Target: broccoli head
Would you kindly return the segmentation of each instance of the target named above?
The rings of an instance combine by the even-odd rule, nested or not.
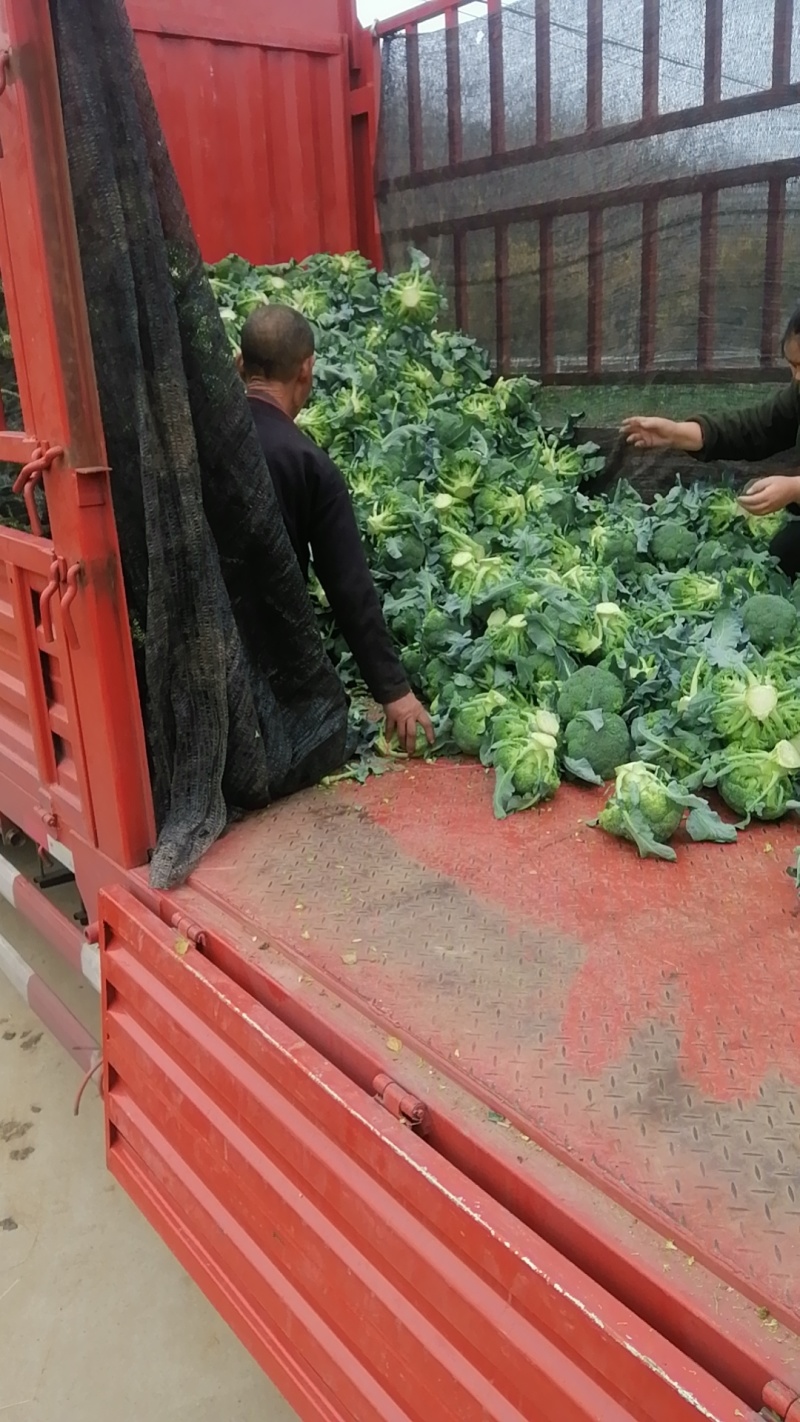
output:
[[[627,762],[631,752],[631,741],[627,726],[618,714],[589,711],[578,715],[567,724],[565,735],[565,747],[567,756],[573,761],[585,761],[602,781],[606,781],[615,774],[617,767]]]
[[[612,672],[602,667],[588,666],[579,669],[568,677],[562,688],[557,705],[558,715],[562,721],[569,722],[582,712],[598,710],[611,715],[621,713],[625,698],[625,690],[622,681]]]
[[[745,750],[772,750],[778,741],[792,739],[800,733],[800,695],[792,688],[777,684],[767,673],[757,676],[747,667],[741,674],[731,671],[721,671],[715,679],[713,687],[714,697],[711,708],[712,723],[717,735]]]
[[[742,608],[742,619],[745,630],[754,646],[760,650],[764,651],[787,642],[795,633],[797,622],[797,612],[792,602],[778,595],[765,593],[758,593],[749,598]]]
[[[730,750],[722,753],[715,767],[719,792],[726,804],[737,814],[746,819],[752,816],[764,820],[779,820],[793,804],[794,783],[800,771],[800,753],[790,741],[781,741],[770,751]]]
[[[483,740],[491,725],[492,719],[506,704],[506,698],[500,691],[492,690],[485,693],[480,693],[463,702],[453,718],[453,738],[460,751],[464,754],[474,756],[479,754]]]
[[[490,762],[495,768],[494,812],[497,818],[504,818],[509,810],[526,808],[552,797],[559,787],[556,737],[545,731],[535,730],[526,738],[504,741],[492,748]]]
[[[720,540],[712,539],[704,544],[698,551],[695,562],[695,570],[702,574],[718,575],[721,570],[726,570],[733,564],[734,556],[729,545],[723,544]]]
[[[650,553],[653,560],[670,571],[677,571],[687,566],[692,560],[696,552],[698,541],[697,535],[683,524],[675,522],[667,522],[660,525],[655,531],[651,540]]]
[[[598,562],[606,566],[612,567],[619,577],[623,577],[633,572],[639,562],[639,558],[636,529],[629,527],[608,527],[599,521],[593,529],[589,541],[590,548],[594,552]]]
[[[631,841],[636,844],[642,857],[649,855],[673,860],[676,854],[667,844],[681,824],[685,808],[685,800],[673,796],[670,786],[657,769],[641,762],[634,762],[618,767],[615,787],[596,823],[608,833]]]

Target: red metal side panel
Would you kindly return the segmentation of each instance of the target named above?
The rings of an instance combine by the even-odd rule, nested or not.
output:
[[[235,250],[256,263],[300,258],[318,250],[352,250],[358,243],[353,171],[349,43],[341,28],[337,0],[308,0],[276,16],[262,6],[226,7],[209,0],[200,5],[161,0],[129,0],[128,7],[171,154],[205,259],[215,261]]]
[[[149,780],[84,296],[47,0],[0,0],[0,53],[6,55],[0,101],[0,265],[25,431],[0,435],[0,456],[24,464],[20,475],[34,536],[5,530],[0,538],[0,619],[5,633],[0,661],[0,803],[3,812],[41,842],[52,837],[72,853],[74,840],[96,845],[122,867],[143,863],[153,838]],[[32,493],[38,480],[45,496],[51,538],[44,542]]]
[[[42,604],[50,578],[54,555],[51,544],[16,531],[0,530],[0,778],[3,812],[42,843],[53,818],[91,843],[95,834],[82,737],[76,712],[74,680],[58,600],[54,600],[47,634],[43,625]]]
[[[105,1092],[110,1168],[306,1420],[393,1422],[525,1422],[562,1417],[573,1422],[683,1422],[693,1418],[754,1419],[754,1413],[482,1191],[280,1020],[122,889],[101,894]]]

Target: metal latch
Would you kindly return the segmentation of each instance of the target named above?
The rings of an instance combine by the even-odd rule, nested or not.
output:
[[[778,1381],[774,1380],[767,1383],[763,1390],[762,1398],[764,1405],[761,1416],[769,1422],[800,1422],[800,1397],[795,1390]]]
[[[385,1074],[381,1073],[374,1078],[373,1088],[376,1098],[396,1119],[416,1130],[420,1130],[425,1123],[426,1109],[423,1103],[408,1093],[397,1083]]]
[[[13,493],[23,496],[32,532],[37,537],[42,537],[42,528],[35,500],[35,489],[43,483],[43,476],[64,453],[62,446],[49,446],[42,442],[37,448],[31,461],[23,466],[13,485]]]
[[[76,650],[78,646],[77,632],[72,617],[71,607],[77,595],[79,579],[82,572],[82,564],[76,563],[67,568],[66,558],[56,556],[51,564],[48,582],[40,597],[40,615],[42,631],[45,644],[50,645],[55,641],[55,635],[51,603],[64,585],[65,589],[60,599],[62,622],[69,646]]]

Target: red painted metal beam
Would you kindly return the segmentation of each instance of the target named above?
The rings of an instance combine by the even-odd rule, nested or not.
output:
[[[590,375],[598,375],[602,368],[603,292],[604,262],[603,231],[603,212],[596,211],[589,214],[588,223],[588,301],[587,324],[587,368]]]
[[[542,147],[550,142],[552,129],[551,92],[551,25],[550,0],[536,0],[535,7],[536,118],[536,147]]]
[[[565,1416],[578,1422],[680,1422],[702,1416],[732,1422],[755,1414],[571,1266],[392,1117],[242,989],[155,920],[148,920],[131,896],[117,891],[103,901],[104,1034],[110,1169],[140,1198],[149,1197],[149,1214],[172,1246],[182,1244],[189,1269],[205,1285],[211,1272],[227,1318],[270,1367],[275,1361],[275,1331],[294,1350],[296,1396],[310,1380],[335,1400],[341,1411],[375,1422],[395,1417],[414,1422],[528,1422],[535,1417]],[[304,1416],[321,1416],[306,1396]]]
[[[423,166],[422,106],[421,98],[419,54],[419,38],[416,26],[409,26],[406,32],[406,60],[409,154],[409,163],[411,175],[418,174]]]
[[[752,164],[721,172],[703,173],[589,193],[542,202],[515,206],[485,214],[445,219],[398,229],[392,234],[397,238],[410,239],[437,236],[455,231],[474,232],[493,228],[499,220],[513,223],[533,221],[542,218],[607,209],[748,186],[776,179],[788,179],[800,176],[800,157],[760,164]]]
[[[664,1239],[640,1225],[636,1230],[637,1249],[631,1250],[631,1217],[555,1157],[540,1149],[520,1160],[513,1133],[499,1131],[474,1109],[473,1080],[456,1081],[432,1070],[423,1055],[401,1069],[407,1090],[426,1100],[425,1138],[443,1156],[658,1331],[752,1406],[758,1406],[766,1377],[787,1375],[787,1353],[734,1291],[722,1290],[715,1275],[709,1275],[705,1291],[694,1292],[702,1271],[700,1265],[689,1273],[664,1270]],[[297,963],[274,942],[254,959],[216,934],[208,934],[205,952],[223,971],[368,1093],[382,1073],[397,1072],[377,1046],[370,1022],[338,995],[342,985],[326,979],[321,992],[315,992],[316,981],[297,971]],[[526,1134],[530,1126],[520,1119],[517,1127]],[[161,912],[169,915],[174,908],[166,901]],[[198,901],[192,911],[203,913]]]
[[[789,84],[791,76],[791,65],[794,0],[775,0],[775,8],[773,38],[772,84],[775,89],[780,89]]]
[[[642,99],[642,118],[644,122],[652,122],[659,114],[659,68],[660,30],[660,0],[643,0],[643,76]]]
[[[553,228],[553,219],[550,215],[541,218],[539,225],[539,308],[540,340],[539,345],[540,367],[543,376],[549,378],[554,372],[555,352],[554,251]]]
[[[469,0],[428,0],[428,3],[424,3],[375,24],[375,34],[380,38],[390,36],[451,12],[456,12]]]
[[[469,322],[468,295],[469,289],[466,244],[466,236],[460,232],[455,232],[453,236],[453,259],[454,279],[455,313],[456,326],[462,330],[467,330]]]
[[[487,0],[488,8],[488,34],[491,149],[493,156],[505,150],[505,109],[504,86],[503,25],[501,0]]]
[[[554,138],[550,137],[549,66],[549,47],[542,40],[543,51],[538,71],[544,74],[544,85],[537,79],[537,140],[533,144],[464,160],[455,173],[447,166],[427,169],[415,178],[403,175],[380,185],[379,192],[394,191],[503,170],[547,158],[600,151],[612,146],[670,133],[692,131],[709,124],[762,113],[768,114],[800,102],[800,83],[772,91],[762,91],[721,100],[717,104],[700,106],[659,114],[655,112],[636,122],[605,126],[598,132],[586,131]],[[647,102],[654,105],[658,98],[656,53],[651,65]],[[726,170],[722,169],[715,176],[724,176]]]
[[[71,615],[76,635],[68,648],[57,630],[73,754],[82,778],[86,838],[100,837],[101,847],[125,867],[144,862],[154,839],[149,776],[113,511],[73,208],[48,0],[3,0],[0,48],[11,48],[9,81],[0,100],[0,137],[3,147],[0,253],[16,368],[21,377],[25,431],[44,446],[64,449],[64,458],[43,476],[53,544],[66,569],[75,569],[77,593]],[[30,675],[41,680],[40,665]]]
[[[509,293],[508,288],[509,266],[509,237],[507,225],[500,223],[495,230],[495,308],[496,364],[498,372],[503,375],[508,375],[510,367]]]
[[[698,314],[697,362],[699,370],[712,370],[714,362],[715,310],[719,195],[716,190],[705,192],[702,199],[700,233],[699,303]]]
[[[723,6],[723,0],[705,0],[705,46],[704,69],[704,103],[710,107],[720,103],[721,93]]]
[[[0,972],[11,984],[47,1029],[84,1072],[92,1071],[100,1064],[100,1054],[97,1043],[66,1005],[27,963],[8,940],[0,934]]]
[[[448,155],[450,164],[455,165],[461,162],[463,154],[463,137],[461,97],[459,31],[457,10],[450,9],[446,16],[447,119],[448,129]]]
[[[586,127],[590,132],[602,129],[603,117],[603,0],[587,0],[587,100]]]
[[[786,182],[782,179],[773,179],[769,185],[763,298],[762,303],[762,324],[760,352],[762,366],[768,368],[774,365],[778,356],[777,346],[781,316],[784,258],[784,239],[786,216]]]

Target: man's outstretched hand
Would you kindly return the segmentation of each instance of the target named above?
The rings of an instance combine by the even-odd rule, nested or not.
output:
[[[383,706],[386,722],[386,736],[388,741],[395,731],[400,745],[408,755],[414,755],[416,751],[418,727],[422,729],[428,744],[433,745],[435,739],[432,721],[428,712],[413,692],[409,692],[404,696]]]
[[[690,452],[699,452],[703,446],[703,432],[701,427],[696,421],[678,422],[666,418],[634,416],[624,420],[621,426],[621,433],[629,445],[642,450],[675,449]]]

